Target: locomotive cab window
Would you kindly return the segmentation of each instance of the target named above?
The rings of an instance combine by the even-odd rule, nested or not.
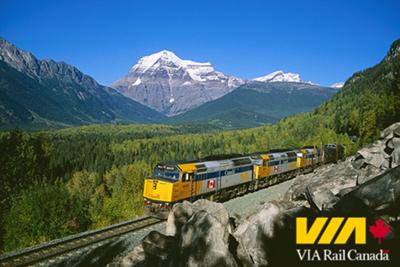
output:
[[[153,177],[158,178],[163,178],[174,181],[178,181],[179,179],[179,171],[174,168],[156,167],[154,170]]]

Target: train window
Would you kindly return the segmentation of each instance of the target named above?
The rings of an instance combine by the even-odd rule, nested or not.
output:
[[[153,176],[157,178],[160,177],[170,179],[176,181],[179,179],[179,172],[173,169],[172,170],[168,170],[165,168],[160,168],[156,167],[154,171],[154,172]]]
[[[227,176],[229,175],[233,175],[235,173],[234,169],[228,169],[230,170],[226,170],[226,172],[225,172]]]
[[[248,158],[241,158],[239,159],[233,159],[232,161],[235,167],[236,166],[250,164],[251,162],[252,161]]]
[[[279,160],[274,160],[276,161],[269,161],[268,166],[274,166],[279,165]]]

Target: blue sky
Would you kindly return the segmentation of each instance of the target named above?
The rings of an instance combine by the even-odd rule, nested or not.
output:
[[[303,79],[326,85],[345,80],[355,72],[374,65],[381,60],[394,40],[400,37],[400,1],[355,1],[351,0],[311,1],[232,1],[116,1],[39,1],[1,0],[0,35],[25,50],[30,51],[40,58],[50,58],[77,66],[83,72],[92,76],[101,83],[108,84],[123,76],[140,57],[165,49],[174,51],[179,57],[199,61],[210,61],[218,71],[244,78],[253,78],[279,69],[300,73]]]

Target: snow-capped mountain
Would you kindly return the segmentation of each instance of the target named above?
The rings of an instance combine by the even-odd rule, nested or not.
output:
[[[253,79],[254,81],[265,82],[292,82],[301,83],[316,84],[310,81],[303,81],[298,73],[294,73],[288,72],[286,73],[281,70],[279,70],[269,74]]]
[[[333,88],[340,89],[343,87],[344,83],[345,82],[337,82],[339,83],[335,83],[329,86],[329,87]]]
[[[208,62],[202,63],[189,60],[183,60],[170,51],[164,50],[157,53],[143,57],[131,68],[127,75],[110,85],[126,96],[155,109],[169,116],[176,115],[187,111],[209,101],[219,98],[235,89],[245,82],[241,79],[229,76],[214,70],[213,66]]]

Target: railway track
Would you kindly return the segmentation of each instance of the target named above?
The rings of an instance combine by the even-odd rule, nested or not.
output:
[[[57,240],[44,244],[8,254],[0,255],[0,266],[29,266],[61,255],[91,245],[129,233],[134,232],[152,225],[158,224],[164,220],[148,216],[144,216],[136,219],[117,224],[97,230],[91,231]]]

